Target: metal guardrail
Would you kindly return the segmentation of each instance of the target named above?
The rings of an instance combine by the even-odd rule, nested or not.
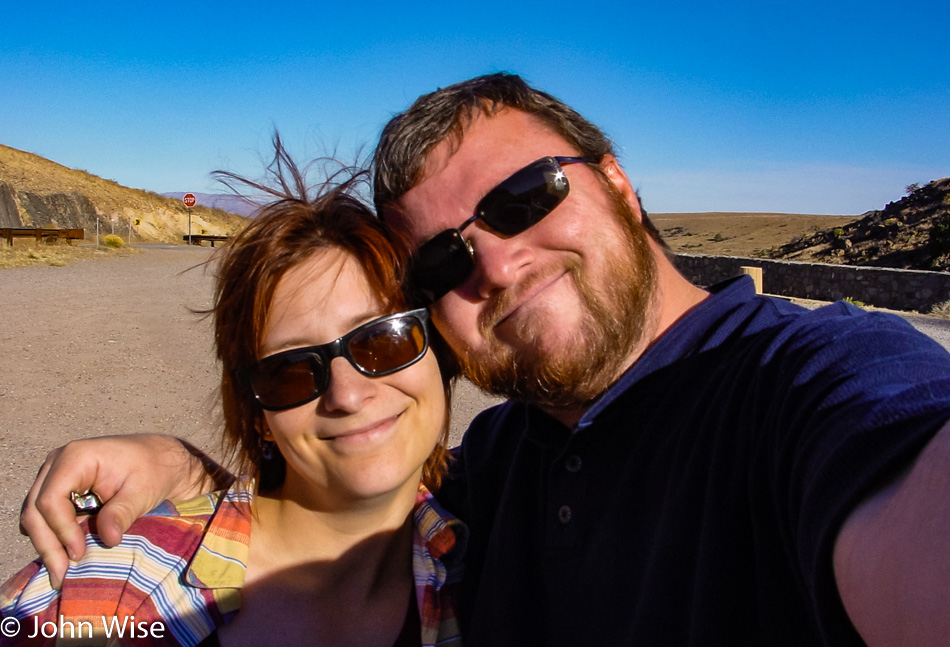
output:
[[[193,234],[191,235],[185,235],[182,237],[183,241],[188,242],[193,245],[200,246],[203,241],[207,241],[211,243],[211,247],[215,247],[213,243],[227,241],[231,236],[221,235]]]
[[[53,238],[69,240],[84,240],[85,236],[84,229],[44,228],[0,228],[0,237],[6,239],[7,243],[12,246],[14,238],[33,238],[39,243],[46,239]]]

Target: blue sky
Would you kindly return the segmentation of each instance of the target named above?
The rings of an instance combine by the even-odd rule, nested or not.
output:
[[[333,152],[350,161],[360,146],[370,151],[383,124],[420,94],[480,74],[503,70],[515,72],[570,104],[600,126],[617,142],[622,162],[650,211],[765,211],[857,215],[903,196],[905,186],[950,175],[950,2],[833,2],[654,2],[309,3],[59,2],[5,2],[0,13],[0,142],[130,186],[157,191],[218,191],[207,175],[217,167],[257,176],[275,126],[297,156],[305,158]]]

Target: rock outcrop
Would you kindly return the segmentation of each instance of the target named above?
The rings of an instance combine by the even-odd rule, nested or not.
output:
[[[898,201],[887,204],[883,210],[869,212],[859,219],[844,226],[819,231],[810,236],[804,236],[764,255],[776,259],[907,269],[946,271],[950,270],[950,178],[943,178],[922,186],[910,185],[908,195]]]

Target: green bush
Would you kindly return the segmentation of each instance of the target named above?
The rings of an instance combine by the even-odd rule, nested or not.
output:
[[[103,239],[103,244],[111,248],[117,249],[121,249],[125,244],[123,240],[120,236],[112,234],[108,234]]]

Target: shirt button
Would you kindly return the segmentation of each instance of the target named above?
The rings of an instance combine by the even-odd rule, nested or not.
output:
[[[571,455],[566,459],[565,463],[565,467],[568,472],[575,473],[579,472],[583,464],[582,460],[579,456],[575,455]]]
[[[559,508],[558,513],[558,519],[562,524],[566,524],[570,522],[572,517],[572,512],[570,506],[564,505]]]

